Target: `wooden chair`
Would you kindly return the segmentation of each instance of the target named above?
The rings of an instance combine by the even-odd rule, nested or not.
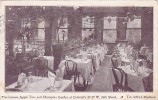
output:
[[[118,67],[122,65],[122,61],[121,57],[117,57],[116,60],[117,58],[117,63],[118,65],[117,64]]]
[[[122,91],[123,91],[124,87],[123,89],[123,83],[122,85],[123,81],[123,75],[119,68],[112,68],[113,75],[115,80],[115,84],[111,85],[113,86],[113,91],[117,92]],[[120,76],[121,77],[118,76],[119,74]],[[116,72],[117,71],[119,72]],[[119,80],[119,78],[120,78],[120,79]]]
[[[112,66],[112,67],[117,68],[118,67],[118,63],[117,58],[113,57],[111,58]]]
[[[42,74],[42,77],[47,77],[47,73],[49,69],[48,66],[48,60],[46,58],[42,57],[38,57],[35,59],[34,60],[32,63],[34,67],[35,65],[36,71],[36,73],[34,73],[38,76],[41,76]]]
[[[125,73],[121,68],[120,70],[123,75],[123,81],[124,91],[127,92],[134,92],[134,90],[130,87],[128,85],[128,77],[127,73]]]
[[[147,79],[148,79],[147,84],[146,91],[151,92],[153,91],[153,73],[150,73]]]
[[[30,64],[27,58],[24,53],[17,53],[15,60],[16,65],[16,69],[18,69],[18,73],[20,74],[21,73],[20,70],[29,66],[30,66]]]
[[[71,79],[75,76],[73,75],[77,75],[78,74],[77,69],[77,63],[71,60],[66,60],[65,62],[65,66],[66,74],[64,75],[64,79]]]
[[[128,87],[128,79],[127,75],[122,69],[116,68],[112,68],[113,76],[114,74],[115,84],[113,84],[113,91],[118,92],[126,92],[131,91],[129,92],[134,91],[132,88]]]
[[[75,91],[85,91],[86,90],[88,85],[88,81],[86,81],[80,73],[79,73],[75,75],[74,79],[74,83]]]

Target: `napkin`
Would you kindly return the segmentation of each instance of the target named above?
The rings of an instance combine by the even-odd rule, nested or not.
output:
[[[53,72],[49,71],[48,72],[48,77],[56,77],[56,76]]]
[[[48,72],[48,78],[50,82],[50,85],[53,86],[54,86],[56,75],[53,73],[49,71]]]

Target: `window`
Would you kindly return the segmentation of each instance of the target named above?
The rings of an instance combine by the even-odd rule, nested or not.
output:
[[[82,20],[82,40],[87,40],[94,39],[94,17],[93,17],[85,16],[87,17],[83,17]]]
[[[129,21],[127,23],[126,37],[126,38],[129,42],[136,43],[140,41],[141,39],[141,18],[142,17],[138,16],[133,19],[135,20]]]
[[[115,43],[115,42],[117,38],[117,32],[116,27],[117,21],[116,20],[117,18],[116,17],[112,17],[108,16],[109,17],[104,17],[104,25],[103,29],[104,27],[103,32],[103,41],[106,43]]]
[[[13,51],[15,54],[18,53],[22,53],[24,49],[24,45],[26,50],[28,46],[29,43],[30,45],[31,35],[31,31],[32,33],[31,28],[31,21],[28,17],[28,19],[23,19],[21,22],[20,30],[20,34],[18,34],[17,39],[14,40],[13,45]]]
[[[42,22],[38,23],[38,32],[37,39],[43,41],[44,41],[45,37],[45,21],[40,21]]]
[[[62,43],[67,41],[68,39],[68,19],[66,18],[59,18],[58,21],[58,27],[57,31],[56,40],[58,40],[58,42]]]

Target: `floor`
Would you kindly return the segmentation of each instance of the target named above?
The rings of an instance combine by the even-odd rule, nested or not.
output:
[[[100,92],[102,91],[107,92],[112,92],[112,84],[111,75],[112,75],[110,70],[109,70],[111,66],[110,56],[106,55],[103,62],[101,63],[101,67],[100,68],[96,73],[94,77],[94,81],[95,80],[91,86],[88,86],[86,91],[90,91],[95,92],[93,91]]]

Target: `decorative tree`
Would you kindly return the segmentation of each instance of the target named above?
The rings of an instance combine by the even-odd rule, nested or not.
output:
[[[54,33],[55,35],[56,29],[56,22],[58,18],[61,18],[61,21],[63,17],[67,15],[67,12],[69,12],[69,10],[72,10],[71,7],[63,7],[41,6],[7,6],[6,9],[6,31],[7,29],[6,35],[7,41],[10,41],[9,44],[10,45],[13,45],[13,40],[17,37],[18,37],[17,39],[21,40],[22,43],[23,53],[25,53],[25,48],[24,43],[25,45],[24,37],[26,36],[28,42],[30,41],[30,37],[32,33],[32,27],[28,27],[27,24],[31,22],[37,22],[37,24],[40,20],[38,19],[42,18],[44,19],[46,23],[45,28],[45,55],[50,55],[51,53],[52,37],[52,33]],[[15,31],[13,34],[13,31],[8,31],[11,29]],[[10,46],[12,47],[14,46]]]

